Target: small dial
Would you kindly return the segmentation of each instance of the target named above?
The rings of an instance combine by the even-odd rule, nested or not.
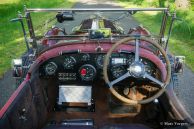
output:
[[[127,60],[127,64],[130,65],[135,61],[135,59],[134,55],[129,55]]]
[[[119,65],[116,65],[112,67],[111,70],[112,74],[114,78],[118,78],[126,73],[127,71],[125,67],[121,65],[117,66]]]
[[[89,61],[90,59],[90,55],[88,54],[83,54],[81,57],[81,61]]]
[[[152,75],[152,69],[150,65],[145,65],[145,70],[148,74]]]
[[[95,67],[89,64],[84,64],[86,65],[81,66],[79,70],[79,73],[82,80],[86,81],[90,81],[94,79],[96,75],[96,71]]]
[[[63,65],[64,67],[64,69],[73,69],[73,67],[74,67],[76,63],[76,59],[74,57],[70,56],[66,57],[65,57]]]
[[[57,65],[53,62],[48,62],[50,63],[46,64],[45,69],[45,73],[48,75],[54,75],[57,69]]]
[[[98,55],[97,60],[96,58],[96,63],[98,68],[103,68],[103,66],[105,55]]]
[[[154,66],[151,62],[147,62],[145,61],[143,62],[145,66],[145,70],[148,74],[152,75],[156,72],[154,70]]]

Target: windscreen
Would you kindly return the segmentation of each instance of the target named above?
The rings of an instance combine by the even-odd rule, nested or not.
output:
[[[89,34],[90,29],[91,30],[100,29],[104,29],[109,28],[113,34],[118,34],[122,35],[131,34],[135,34],[139,31],[137,29],[135,33],[135,29],[140,26],[145,30],[151,35],[159,35],[161,26],[162,18],[163,13],[158,11],[141,11],[133,12],[133,13],[125,11],[113,12],[98,12],[100,11],[93,12],[95,11],[89,12],[90,11],[86,12],[39,12],[33,13],[31,14],[32,18],[32,21],[36,37],[41,37],[47,35],[54,35],[59,36],[57,35],[63,36],[63,35],[67,36],[68,35]],[[59,32],[48,32],[53,29],[57,27]],[[60,19],[60,14],[61,16],[67,18],[63,20]],[[138,32],[141,34],[147,33],[145,32]]]

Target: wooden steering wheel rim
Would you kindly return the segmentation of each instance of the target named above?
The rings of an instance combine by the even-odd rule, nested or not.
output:
[[[165,81],[164,80],[164,85],[160,90],[159,92],[158,92],[154,95],[150,97],[143,100],[132,100],[121,95],[113,88],[113,86],[109,88],[109,89],[114,96],[120,100],[126,103],[133,104],[144,104],[148,103],[161,96],[164,92],[167,85],[169,84],[171,76],[171,67],[169,59],[166,53],[162,47],[154,41],[148,38],[144,37],[140,37],[137,39],[145,41],[151,44],[157,48],[161,52],[164,57],[166,64],[167,71],[167,75]],[[105,82],[108,84],[110,83],[108,76],[107,70],[109,62],[109,58],[114,50],[120,45],[136,39],[135,37],[127,37],[117,42],[110,48],[105,57],[103,68],[103,73]]]

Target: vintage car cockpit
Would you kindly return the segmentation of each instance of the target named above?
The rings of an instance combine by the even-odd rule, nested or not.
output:
[[[188,123],[192,121],[187,115],[178,113],[182,106],[174,104],[177,102],[173,98],[172,89],[166,87],[172,87],[173,84],[171,79],[174,63],[173,59],[167,52],[165,47],[168,43],[164,38],[167,19],[169,12],[168,8],[117,9],[31,9],[25,8],[25,16],[19,15],[19,19],[22,24],[22,18],[26,19],[29,31],[30,39],[25,41],[28,51],[21,61],[21,64],[14,65],[14,75],[23,81],[19,86],[14,96],[0,114],[2,121],[0,126],[9,129],[56,129],[86,128],[91,129],[95,128],[110,129],[132,129],[165,128],[170,129],[171,127],[179,129],[175,125],[166,127],[163,123],[167,121],[187,123],[185,127],[189,125]],[[161,23],[159,34],[149,32],[149,28],[134,22],[131,17],[140,11],[160,11],[163,16]],[[50,19],[45,22],[42,27],[38,26],[36,30],[32,23],[31,15],[38,12],[44,13],[51,12],[55,15],[49,15]],[[17,121],[18,117],[21,120]],[[14,106],[8,107],[12,104]],[[46,28],[46,31],[42,31]]]

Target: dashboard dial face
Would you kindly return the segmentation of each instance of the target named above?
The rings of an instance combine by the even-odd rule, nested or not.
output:
[[[148,74],[152,75],[154,72],[153,68],[155,67],[151,64],[151,63],[147,61],[143,61],[143,63],[145,66],[145,70]]]
[[[81,79],[85,81],[89,81],[93,80],[96,75],[96,71],[95,67],[89,64],[84,64],[86,65],[81,66],[79,70],[79,72]]]
[[[74,57],[70,56],[64,58],[64,64],[63,62],[64,69],[73,69],[73,68],[76,63],[76,59]]]
[[[111,69],[112,74],[114,78],[118,78],[123,75],[127,72],[127,68],[126,70],[125,67],[121,65],[117,66],[113,66]]]
[[[151,75],[152,74],[152,70],[151,66],[147,65],[145,65],[145,71],[149,74]]]
[[[50,63],[46,64],[45,69],[45,73],[48,75],[54,75],[57,69],[57,65],[53,62],[48,62]]]
[[[89,61],[90,59],[90,55],[88,54],[83,54],[81,58],[81,61]]]
[[[99,68],[103,68],[103,66],[105,55],[99,55],[96,60],[97,67]]]
[[[129,55],[127,62],[128,65],[131,65],[135,60],[135,59],[134,55]]]

